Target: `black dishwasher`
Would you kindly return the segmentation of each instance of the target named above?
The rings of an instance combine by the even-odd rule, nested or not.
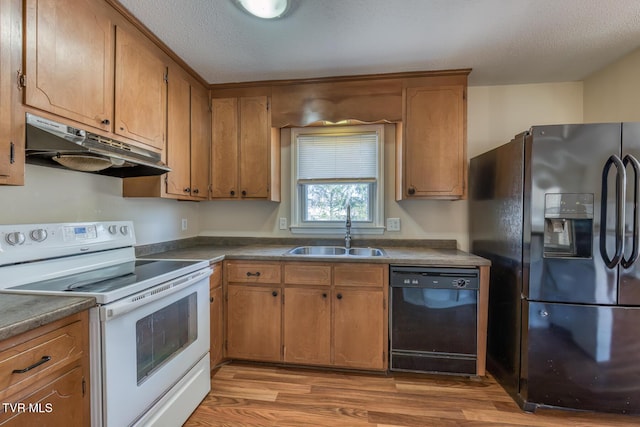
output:
[[[431,268],[425,267],[391,266],[390,273],[391,295],[390,330],[390,342],[391,348],[390,369],[394,371],[426,372],[471,375],[476,375],[477,343],[477,307],[479,283],[479,273],[478,269],[460,268]]]

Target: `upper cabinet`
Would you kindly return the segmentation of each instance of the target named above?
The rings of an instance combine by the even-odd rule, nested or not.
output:
[[[25,56],[26,74],[25,103],[30,106],[110,132],[113,118],[113,48],[113,24],[103,3],[90,0],[26,0],[25,5]]]
[[[123,196],[128,197],[162,197],[186,200],[206,200],[208,196],[211,118],[208,90],[193,79],[176,65],[171,63],[168,76],[167,138],[166,161],[172,172],[160,176],[128,178],[123,181]]]
[[[279,201],[280,196],[279,139],[279,129],[271,129],[270,120],[269,98],[265,96],[248,96],[233,98],[213,98],[212,103],[212,140],[211,163],[211,199],[233,199],[240,198]]]
[[[1,0],[0,5],[0,141],[0,185],[24,185],[24,113],[20,99],[21,93],[18,83],[18,72],[21,68],[22,56],[22,0]]]
[[[396,200],[426,198],[457,199],[466,198],[466,74],[464,75],[425,81],[412,82],[403,91],[404,105],[402,126],[397,132],[396,175]]]
[[[167,102],[167,91],[168,67],[166,61],[151,48],[147,46],[142,36],[134,36],[119,26],[116,30],[115,110],[115,118],[114,133],[143,143],[163,151],[165,145]]]

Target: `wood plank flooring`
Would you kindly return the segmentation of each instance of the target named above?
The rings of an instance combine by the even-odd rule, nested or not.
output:
[[[187,421],[184,427],[221,426],[298,426],[376,426],[381,427],[404,426],[535,426],[551,427],[568,426],[640,426],[640,417],[557,410],[539,410],[534,414],[523,412],[491,376],[480,379],[469,379],[457,377],[398,374],[385,375],[350,373],[233,363],[219,368],[214,372],[211,392]]]

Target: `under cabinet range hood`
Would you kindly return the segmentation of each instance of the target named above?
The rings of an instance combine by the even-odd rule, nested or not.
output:
[[[85,172],[89,172],[116,177],[128,177],[160,175],[170,171],[169,167],[162,162],[160,154],[149,150],[101,136],[88,131],[76,128],[31,114],[26,112],[26,163],[69,169]]]

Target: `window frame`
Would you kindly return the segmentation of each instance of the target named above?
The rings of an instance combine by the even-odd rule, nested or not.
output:
[[[370,191],[370,207],[371,221],[352,221],[352,234],[383,234],[385,229],[384,222],[384,124],[376,124],[372,125],[338,126],[291,128],[291,223],[289,228],[292,233],[309,234],[343,234],[345,230],[345,221],[304,221],[304,207],[306,203],[306,195],[303,187],[308,184],[353,183],[371,182]],[[353,179],[331,181],[333,182],[321,181],[314,182],[307,180],[303,183],[298,182],[298,164],[297,139],[299,135],[311,135],[326,134],[331,135],[349,133],[368,133],[374,131],[377,135],[377,176],[374,181]]]

